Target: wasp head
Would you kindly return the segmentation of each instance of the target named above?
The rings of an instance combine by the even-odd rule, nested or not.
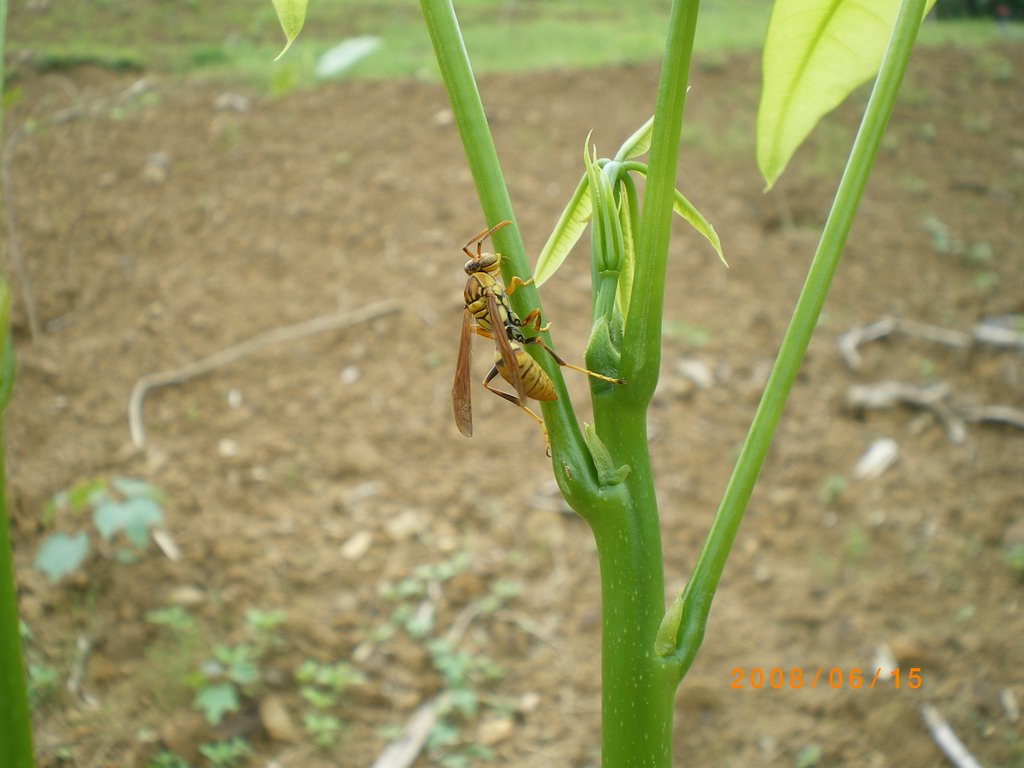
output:
[[[500,266],[501,254],[497,253],[481,253],[466,262],[464,269],[467,274],[482,272],[493,274],[497,272]]]

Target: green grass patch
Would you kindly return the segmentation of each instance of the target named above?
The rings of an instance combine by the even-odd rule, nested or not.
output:
[[[115,69],[138,69],[249,83],[278,94],[315,84],[314,68],[319,55],[347,39],[370,34],[381,39],[380,47],[345,73],[345,77],[372,78],[414,77],[434,80],[438,74],[418,4],[404,0],[311,0],[303,33],[281,61],[273,61],[285,42],[270,1],[248,3],[189,0],[98,0],[87,2],[12,7],[8,47],[14,58],[48,70],[90,64]],[[456,5],[477,73],[589,68],[659,60],[670,0],[547,0],[543,3],[527,3],[520,0],[460,0]],[[695,46],[700,59],[721,63],[726,53],[757,49],[761,44],[772,4],[766,0],[704,0]],[[985,46],[1010,38],[1024,40],[1024,30],[1001,31],[991,21],[926,22],[920,40],[929,45]]]

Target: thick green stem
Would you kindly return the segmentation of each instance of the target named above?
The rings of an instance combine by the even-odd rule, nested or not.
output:
[[[729,552],[785,404],[814,330],[892,111],[924,10],[925,0],[904,0],[902,5],[870,99],[830,213],[776,361],[707,540],[684,593],[680,597],[682,610],[674,616],[675,652],[681,675],[685,673],[700,647],[712,601]]]
[[[595,425],[616,462],[631,466],[624,483],[628,505],[620,513],[590,520],[597,544],[602,584],[602,763],[605,768],[667,768],[671,766],[673,701],[679,678],[677,660],[656,654],[655,640],[664,612],[664,585],[660,524],[647,444],[646,411],[658,378],[665,276],[683,109],[699,0],[674,0],[654,119],[650,169],[638,231],[637,251],[629,314],[622,346],[620,373],[627,383],[594,398]]]

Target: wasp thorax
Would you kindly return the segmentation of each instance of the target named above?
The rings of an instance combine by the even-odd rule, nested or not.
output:
[[[500,263],[501,258],[500,254],[483,253],[478,256],[467,261],[464,268],[466,273],[470,274],[478,272],[492,272],[496,271]]]

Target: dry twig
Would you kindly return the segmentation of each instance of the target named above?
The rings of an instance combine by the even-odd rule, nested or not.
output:
[[[371,768],[407,768],[413,764],[423,747],[430,732],[437,720],[437,713],[440,702],[440,696],[427,702],[419,707],[407,723],[400,737],[395,741],[388,745],[373,763]]]
[[[925,704],[921,708],[920,712],[935,742],[950,761],[958,768],[982,768],[980,763],[971,755],[965,746],[956,735],[948,723],[935,707]]]
[[[318,317],[292,325],[271,329],[248,340],[176,369],[143,375],[134,385],[129,400],[129,425],[132,442],[136,448],[143,448],[145,444],[142,409],[146,394],[152,389],[182,383],[234,362],[268,346],[291,341],[326,331],[341,329],[399,311],[402,307],[396,300],[386,300],[359,309],[344,315],[333,315]]]
[[[863,362],[858,348],[866,342],[878,340],[897,333],[957,348],[965,349],[977,344],[1003,347],[1024,348],[1024,332],[1021,328],[1022,315],[1001,315],[985,318],[974,326],[969,334],[911,320],[889,317],[885,317],[876,322],[853,328],[840,336],[837,343],[841,355],[850,369],[859,370]]]

